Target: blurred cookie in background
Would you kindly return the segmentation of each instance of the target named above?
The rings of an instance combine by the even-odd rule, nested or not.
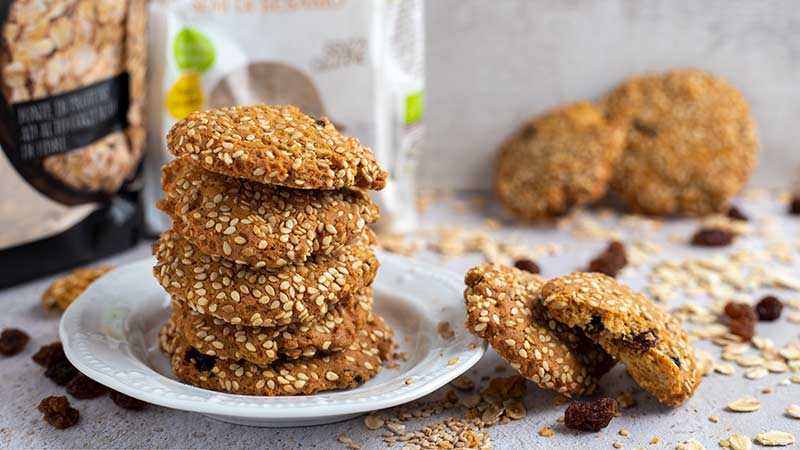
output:
[[[678,70],[659,74],[647,74],[628,78],[604,98],[604,108],[610,120],[623,123],[626,128],[625,150],[615,169],[612,188],[634,212],[660,215],[700,215],[722,211],[747,182],[754,168],[758,152],[758,139],[755,125],[744,97],[734,86],[710,73],[694,70]]]

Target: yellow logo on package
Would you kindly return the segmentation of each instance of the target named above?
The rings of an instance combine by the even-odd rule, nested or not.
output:
[[[215,58],[215,50],[210,40],[199,31],[191,28],[185,28],[176,35],[173,44],[173,55],[178,69],[184,72],[175,82],[168,92],[165,101],[166,107],[170,115],[177,120],[183,119],[192,112],[201,109],[204,103],[204,95],[200,79],[200,75],[213,65]]]

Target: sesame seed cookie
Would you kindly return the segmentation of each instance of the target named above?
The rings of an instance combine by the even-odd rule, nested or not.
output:
[[[626,365],[627,370],[637,383],[663,403],[675,407],[691,397],[701,381],[693,349],[689,342],[685,331],[677,320],[641,294],[634,292],[607,275],[596,273],[575,273],[548,281],[542,289],[543,304],[553,318],[569,326],[583,329],[585,334]]]
[[[624,134],[622,129],[606,121],[601,109],[586,101],[581,101],[546,113],[529,121],[503,143],[499,151],[495,176],[495,190],[498,198],[507,210],[520,217],[531,220],[541,219],[562,214],[572,206],[588,204],[603,196],[613,173],[613,165],[621,154]]]
[[[358,329],[363,328],[369,317],[369,312],[359,306],[359,300],[340,302],[330,309],[320,320],[310,323],[284,325],[279,327],[248,327],[240,325],[233,325],[212,316],[199,314],[181,302],[173,302],[172,320],[179,334],[185,339],[187,343],[202,353],[223,359],[244,360],[261,365],[269,364],[281,357],[292,359],[314,356],[318,352],[339,352],[353,343]],[[371,288],[366,288],[353,296],[359,298],[371,297]]]
[[[178,158],[187,158],[208,170],[225,175],[249,179],[260,183],[307,189],[337,189],[348,187],[379,190],[385,186],[387,174],[377,163],[371,150],[361,145],[358,139],[342,135],[327,118],[315,119],[301,112],[294,106],[269,106],[268,105],[238,106],[194,112],[174,125],[167,134],[167,147]]]
[[[392,349],[392,333],[389,327],[376,315],[372,322],[358,332],[355,341],[348,347],[340,352],[293,360],[281,359],[268,366],[261,366],[245,361],[222,360],[213,356],[204,355],[193,348],[175,332],[174,324],[169,323],[162,328],[160,338],[161,347],[169,357],[176,377],[189,384],[203,388],[245,395],[273,396],[280,395],[306,395],[324,391],[357,387],[372,378],[380,371],[384,360]]]
[[[98,267],[81,268],[74,270],[67,274],[58,278],[51,283],[41,297],[42,304],[47,308],[63,311],[98,278],[112,270],[114,266],[96,266]]]
[[[331,306],[371,283],[379,265],[372,248],[364,242],[346,246],[335,256],[320,255],[302,265],[287,265],[275,270],[258,269],[214,256],[205,255],[195,246],[171,230],[163,233],[153,247],[157,262],[153,269],[156,279],[174,299],[189,304],[191,308],[202,314],[208,314],[235,325],[272,327],[291,323],[312,322],[324,316]]]
[[[278,268],[291,263],[303,263],[313,254],[330,255],[363,234],[366,224],[376,222],[380,215],[379,209],[364,191],[344,189],[333,191],[292,189],[277,187],[213,173],[180,159],[163,166],[162,186],[168,198],[158,201],[158,207],[172,217],[175,230],[205,253],[256,267]]]
[[[540,290],[546,280],[537,275],[514,268],[491,263],[486,263],[469,270],[465,277],[466,289],[464,294],[467,310],[466,326],[469,331],[490,342],[495,351],[524,376],[540,386],[569,396],[592,394],[597,388],[596,381],[614,365],[614,361],[604,350],[587,339],[580,330],[574,330],[549,318],[540,303]]]
[[[746,101],[734,86],[711,74],[695,70],[681,70],[658,74],[649,74],[628,79],[610,93],[604,101],[607,117],[623,124],[628,128],[625,149],[615,169],[611,188],[636,212],[660,215],[682,214],[699,215],[722,211],[745,184],[754,169],[758,153],[757,132]]]

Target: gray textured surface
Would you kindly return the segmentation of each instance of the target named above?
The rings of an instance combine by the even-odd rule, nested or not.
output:
[[[426,2],[427,76],[426,118],[428,129],[426,149],[420,167],[420,181],[423,185],[464,188],[489,187],[493,157],[499,142],[526,118],[563,102],[598,97],[626,76],[638,72],[681,67],[698,67],[718,73],[740,88],[751,105],[761,134],[764,154],[756,174],[757,185],[777,186],[800,161],[800,154],[792,143],[796,141],[796,124],[800,119],[800,84],[796,83],[800,67],[800,39],[795,32],[800,24],[800,9],[793,0],[659,0],[643,2],[635,0],[505,0],[488,2],[481,0],[433,0]]]
[[[57,315],[43,313],[38,298],[50,278],[0,292],[0,302],[5,312],[0,318],[0,328],[18,326],[30,332],[34,339],[25,352],[15,357],[0,359],[3,387],[0,394],[0,448],[252,448],[325,449],[344,448],[336,440],[337,433],[344,433],[365,448],[383,448],[379,432],[365,430],[361,419],[320,427],[285,429],[259,429],[225,424],[194,414],[153,407],[141,412],[120,411],[108,398],[71,401],[83,414],[79,425],[65,431],[54,430],[44,423],[35,407],[41,398],[64,392],[41,375],[42,370],[29,359],[39,346],[56,338]],[[788,374],[772,374],[758,381],[743,379],[743,370],[739,367],[735,376],[712,375],[705,379],[694,398],[674,411],[662,407],[644,393],[637,394],[638,406],[627,411],[600,434],[571,433],[555,422],[566,407],[552,405],[553,394],[530,385],[526,403],[530,412],[526,419],[488,429],[495,448],[609,448],[618,439],[627,447],[674,448],[678,442],[693,437],[714,449],[718,440],[736,432],[753,436],[770,428],[800,433],[800,422],[782,414],[789,402],[800,403],[800,384],[778,385]],[[546,276],[554,276],[579,269],[605,244],[600,241],[577,241],[549,228],[526,228],[511,224],[498,231],[501,236],[518,238],[532,244],[559,242],[566,248],[563,255],[539,259]],[[440,205],[423,215],[424,224],[459,224],[466,227],[479,226],[483,216],[477,211],[458,212]],[[785,219],[782,204],[768,203],[746,203],[745,210],[755,218],[769,213],[781,216],[782,238],[796,240],[800,232],[800,219]],[[800,325],[788,323],[785,318],[773,324],[758,324],[759,335],[771,337],[779,345],[800,338]],[[751,414],[735,414],[724,411],[724,404],[743,396],[756,396],[763,402],[762,410]],[[601,381],[606,393],[612,395],[633,385],[620,366]],[[476,380],[483,375],[496,376],[495,366],[501,361],[491,350],[471,373]],[[662,243],[667,235],[675,233],[688,236],[696,226],[688,220],[670,224],[653,237]],[[660,258],[675,258],[708,253],[684,245],[670,244]],[[446,260],[445,266],[461,273],[480,259],[475,255]],[[636,288],[642,288],[647,266],[624,273],[623,280]],[[143,246],[114,259],[113,263],[134,260],[147,254],[149,249]],[[538,436],[537,431],[544,426],[555,427],[557,435],[550,439]],[[417,429],[436,420],[431,418],[411,421],[407,428]],[[749,238],[737,241],[736,247],[759,245],[757,240]],[[775,394],[760,394],[761,388],[777,385]],[[718,357],[719,349],[702,342],[701,346]],[[426,253],[420,257],[439,262],[439,256]],[[630,437],[621,437],[616,433],[623,428],[630,431]],[[710,415],[718,415],[721,419],[716,425],[708,421]],[[654,436],[662,440],[658,446],[648,444]],[[774,291],[782,296],[790,293]]]

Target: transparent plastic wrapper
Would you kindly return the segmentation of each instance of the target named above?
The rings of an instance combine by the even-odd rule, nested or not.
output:
[[[355,137],[373,149],[380,164],[390,172],[387,188],[372,195],[383,211],[379,227],[396,231],[413,228],[416,220],[415,195],[415,172],[423,131],[424,61],[423,0],[224,1],[200,0],[165,0],[150,2],[151,70],[147,127],[151,130],[146,168],[145,207],[148,230],[155,234],[169,227],[170,220],[154,206],[161,196],[160,167],[172,158],[165,147],[164,137],[172,124],[195,110],[262,103],[271,104],[293,104],[313,117],[327,116],[340,131]]]
[[[138,201],[139,185],[135,180],[143,153],[145,136],[143,113],[146,83],[146,0],[12,0],[0,2],[0,173],[0,266],[0,286],[6,286],[90,261],[133,245],[141,233],[141,212]]]

